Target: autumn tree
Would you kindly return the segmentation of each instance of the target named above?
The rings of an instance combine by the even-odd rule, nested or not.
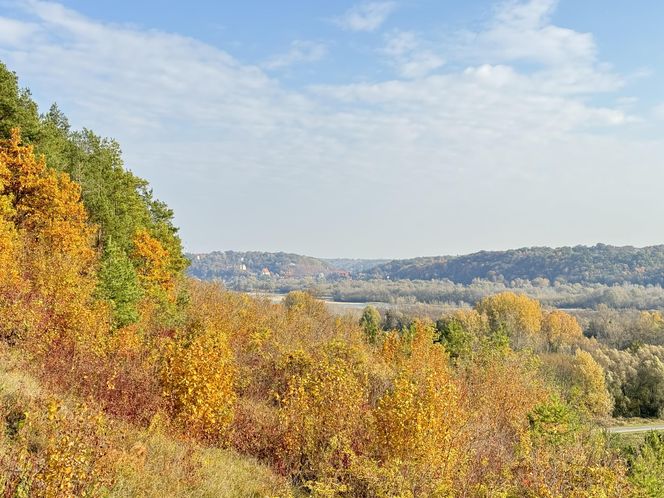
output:
[[[312,485],[318,480],[344,470],[343,458],[352,458],[357,442],[361,440],[366,419],[363,415],[368,398],[367,385],[367,367],[361,350],[343,342],[334,340],[320,346],[310,353],[301,350],[292,352],[284,358],[279,366],[283,373],[286,382],[283,392],[277,392],[279,407],[279,422],[283,428],[282,445],[279,455],[280,461],[298,481]]]
[[[389,495],[444,495],[452,492],[454,480],[464,469],[464,434],[462,428],[465,416],[461,408],[459,388],[453,378],[446,352],[440,345],[433,342],[435,335],[433,326],[420,322],[415,322],[409,352],[398,370],[392,387],[379,400],[374,412],[375,434],[373,442],[378,459],[386,469],[396,470],[401,477],[386,480],[382,493]]]
[[[14,131],[11,138],[0,143],[0,163],[4,172],[3,189],[0,197],[5,213],[10,212],[4,224],[11,223],[20,238],[22,256],[15,260],[22,278],[29,283],[30,292],[23,294],[22,299],[29,299],[23,304],[31,311],[24,318],[24,328],[39,328],[32,331],[49,341],[62,333],[80,340],[84,337],[102,333],[106,320],[103,310],[93,302],[93,293],[96,282],[95,274],[97,259],[91,244],[93,229],[88,223],[87,214],[80,200],[80,189],[67,175],[47,168],[43,159],[36,160],[30,146],[22,145],[18,131]]]
[[[502,330],[509,336],[514,347],[519,348],[539,342],[540,339],[538,335],[541,329],[542,319],[542,310],[539,302],[524,295],[510,292],[504,292],[483,299],[475,306],[478,312],[487,316],[491,329],[495,331]]]
[[[201,324],[201,330],[191,330],[178,339],[169,343],[166,347],[161,375],[165,398],[168,402],[171,414],[183,430],[201,439],[222,444],[227,440],[229,428],[234,416],[234,409],[237,397],[235,390],[236,370],[232,353],[225,333],[212,323]]]
[[[368,342],[372,344],[376,342],[379,333],[381,329],[381,318],[380,313],[375,306],[368,305],[364,309],[360,321],[360,325],[363,329]]]
[[[136,234],[134,240],[134,250],[131,258],[135,261],[140,284],[145,291],[156,296],[171,297],[175,287],[175,276],[170,267],[169,262],[169,253],[158,240],[151,235],[147,230],[139,230]]]
[[[605,376],[605,372],[601,365],[596,362],[588,352],[577,349],[573,355],[563,354],[548,354],[542,356],[544,371],[552,375],[557,385],[561,387],[563,396],[571,406],[575,407],[579,412],[587,416],[598,417],[606,417],[610,415],[613,409],[613,400],[608,391]]]
[[[576,318],[560,310],[555,310],[544,314],[542,322],[542,333],[546,341],[547,346],[550,351],[557,351],[565,344],[569,345],[583,336],[583,332]]]
[[[6,194],[11,176],[11,172],[7,164],[0,160],[0,314],[4,319],[0,327],[0,338],[8,339],[16,333],[14,329],[19,321],[11,318],[19,315],[14,308],[20,288],[19,286],[21,282],[18,263],[19,249],[19,236],[13,221],[15,211],[13,205],[11,196]]]

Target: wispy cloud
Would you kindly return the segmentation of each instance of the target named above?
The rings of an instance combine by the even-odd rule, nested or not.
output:
[[[400,75],[406,78],[416,78],[424,76],[444,65],[445,62],[443,58],[430,49],[423,47],[421,42],[414,33],[405,31],[396,31],[386,36],[386,44],[383,51]]]
[[[527,61],[553,65],[583,63],[594,61],[597,55],[596,45],[592,35],[557,26],[550,22],[550,17],[559,0],[531,0],[526,2],[509,1],[498,6],[494,17],[485,28],[477,32],[471,31],[464,55],[503,61]]]
[[[268,69],[279,69],[297,64],[315,62],[321,60],[327,53],[327,47],[324,43],[317,42],[296,40],[291,43],[290,48],[288,52],[276,55],[269,59],[263,66]]]
[[[0,17],[0,43],[8,45],[19,46],[25,42],[29,36],[34,36],[39,31],[38,27],[31,23],[23,22],[3,17]]]
[[[345,14],[336,20],[337,24],[345,29],[352,31],[365,31],[369,32],[374,31],[379,28],[396,8],[396,3],[392,1],[381,1],[379,2],[372,2],[362,3],[352,7],[344,13]]]
[[[55,3],[31,0],[21,20],[3,20],[16,34],[27,33],[20,46],[0,34],[0,57],[39,95],[56,98],[76,126],[86,126],[115,137],[123,144],[128,165],[153,182],[157,190],[175,209],[188,245],[199,250],[230,247],[279,248],[330,255],[353,232],[346,255],[366,255],[374,244],[391,247],[395,237],[365,230],[379,219],[391,220],[403,236],[393,253],[445,252],[490,245],[508,235],[525,244],[545,240],[557,221],[573,219],[593,189],[593,203],[577,228],[559,225],[573,243],[586,241],[591,227],[640,174],[664,181],[656,158],[664,156],[664,144],[614,133],[632,119],[630,107],[596,103],[595,96],[618,89],[624,80],[598,58],[593,36],[553,25],[550,16],[555,3],[540,0],[503,4],[486,27],[458,38],[453,51],[408,31],[388,32],[381,57],[389,57],[401,77],[351,84],[319,84],[303,90],[288,90],[275,73],[244,62],[221,49],[182,35],[97,22]],[[273,69],[322,57],[321,48],[297,41],[284,56],[273,58],[265,67]],[[458,233],[458,245],[441,247],[441,234]],[[652,198],[644,194],[628,201],[639,207]],[[224,230],[209,230],[215,220],[223,220]],[[653,204],[649,212],[664,216],[663,207]],[[441,215],[457,211],[464,206],[464,217]],[[422,233],[422,225],[441,228]],[[555,192],[555,198],[543,197],[543,192]],[[624,225],[626,235],[637,225]],[[637,166],[629,157],[643,157]],[[455,60],[443,67],[442,58]],[[531,239],[518,239],[521,232]]]

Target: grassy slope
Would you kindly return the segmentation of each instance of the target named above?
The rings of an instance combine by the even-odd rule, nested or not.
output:
[[[106,442],[110,447],[110,454],[121,455],[111,467],[113,484],[102,493],[109,497],[229,497],[289,496],[291,492],[285,481],[257,462],[229,450],[203,447],[174,437],[165,429],[154,427],[143,429],[132,427],[117,421],[110,421],[111,430]],[[22,365],[25,361],[15,352],[9,351],[0,344],[0,407],[18,403],[35,407],[45,407],[52,398],[61,399],[65,413],[74,413],[77,400],[65,399],[47,391]],[[7,436],[7,421],[3,419],[0,437],[0,490],[2,486],[2,475],[7,469],[2,467],[3,457],[10,454],[12,439]],[[37,432],[48,429],[35,418]]]

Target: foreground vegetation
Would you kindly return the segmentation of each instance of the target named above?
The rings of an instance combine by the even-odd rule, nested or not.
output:
[[[147,427],[139,427],[116,419],[103,412],[93,399],[82,400],[77,397],[56,395],[30,374],[25,360],[4,346],[0,352],[0,418],[5,422],[0,438],[0,490],[3,496],[35,496],[58,497],[68,496],[149,497],[204,497],[270,496],[289,495],[289,488],[285,480],[258,463],[231,450],[207,447],[182,437],[174,437],[167,418],[156,416]]]
[[[659,410],[656,400],[631,394],[628,368],[617,391],[608,366],[614,359],[599,339],[585,337],[577,319],[559,310],[543,310],[538,300],[506,291],[480,300],[473,309],[456,310],[434,321],[416,320],[390,328],[375,309],[368,308],[360,320],[332,315],[324,304],[305,292],[293,292],[278,304],[226,291],[216,284],[192,281],[183,276],[184,261],[169,209],[153,199],[146,184],[123,169],[113,143],[98,140],[99,150],[78,140],[55,110],[40,118],[27,94],[19,92],[12,74],[2,71],[4,122],[23,128],[7,128],[0,144],[0,452],[0,491],[3,496],[356,496],[544,496],[569,497],[656,496],[661,490],[662,440],[652,436],[632,450],[615,450],[597,424],[619,407]],[[633,385],[648,386],[650,369]],[[646,360],[659,369],[657,352]]]

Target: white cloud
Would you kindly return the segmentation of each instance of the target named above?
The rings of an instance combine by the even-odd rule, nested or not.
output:
[[[457,42],[449,48],[449,56],[461,61],[494,64],[515,64],[528,63],[536,66],[540,84],[553,92],[566,91],[571,94],[584,92],[591,93],[616,90],[624,85],[626,79],[615,73],[609,65],[598,60],[596,45],[592,34],[579,32],[552,24],[551,17],[559,0],[509,0],[498,5],[493,18],[480,30],[459,32]]]
[[[35,35],[38,30],[37,26],[30,23],[23,22],[3,17],[0,17],[0,43],[7,45],[18,47],[27,41],[28,38]]]
[[[353,31],[374,31],[379,28],[396,8],[396,3],[392,1],[381,1],[379,2],[372,2],[362,3],[355,6],[346,11],[345,14],[336,20],[337,24],[345,29]]]
[[[466,38],[462,44],[462,55],[495,62],[504,62],[525,61],[553,65],[587,64],[595,60],[597,53],[595,43],[591,34],[578,32],[551,24],[550,17],[559,0],[530,0],[528,1],[508,1],[499,5],[492,20],[480,32],[466,32]]]
[[[651,112],[654,118],[659,120],[663,120],[664,122],[664,102],[663,102],[654,106]]]
[[[445,64],[444,59],[430,49],[423,47],[421,42],[414,33],[405,31],[396,31],[386,36],[386,44],[383,51],[400,75],[406,78],[417,78],[422,77],[439,68]]]
[[[267,69],[279,69],[291,66],[295,64],[316,62],[322,59],[327,53],[327,48],[324,43],[297,40],[292,42],[289,51],[285,53],[277,55],[268,60],[263,66]]]
[[[56,98],[75,126],[87,126],[122,142],[128,166],[154,183],[156,192],[175,208],[188,247],[198,250],[234,248],[282,249],[324,255],[366,256],[458,252],[474,248],[545,243],[548,234],[561,242],[586,242],[588,226],[607,228],[601,209],[612,209],[638,175],[664,182],[659,158],[664,157],[664,144],[622,136],[616,132],[632,120],[629,106],[596,105],[593,96],[619,88],[623,79],[599,61],[592,36],[550,25],[552,2],[536,1],[503,6],[487,27],[458,42],[465,59],[434,73],[443,64],[433,42],[407,32],[390,33],[383,51],[404,78],[352,84],[320,84],[303,91],[287,90],[282,83],[259,67],[243,63],[219,48],[179,35],[93,21],[57,4],[33,1],[26,4],[28,22],[11,21],[16,33],[28,33],[20,47],[0,35],[0,56],[44,102]],[[272,68],[310,60],[317,51],[297,44],[281,59],[272,59]],[[664,208],[645,195],[622,203],[627,214],[639,207],[656,216],[664,216]],[[623,238],[638,229],[641,237],[647,227],[632,223],[621,225]],[[586,201],[588,210],[577,228],[569,226]],[[537,69],[519,67],[522,60],[538,61]],[[520,47],[531,42],[543,50]],[[401,235],[390,235],[389,224]],[[427,51],[437,59],[426,62]],[[381,231],[366,230],[379,223]]]

